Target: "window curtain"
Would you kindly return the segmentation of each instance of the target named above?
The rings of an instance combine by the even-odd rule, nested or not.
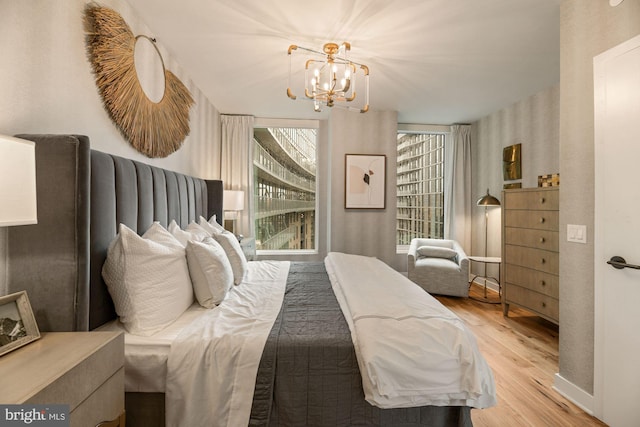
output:
[[[223,181],[225,190],[239,190],[244,191],[244,210],[238,213],[236,224],[236,233],[248,236],[254,236],[254,218],[253,178],[253,132],[254,116],[221,115],[221,153],[220,176]]]
[[[445,207],[444,211],[445,217],[445,238],[458,241],[466,252],[470,255],[471,247],[471,142],[470,134],[472,128],[468,125],[452,125],[450,135],[445,142]]]

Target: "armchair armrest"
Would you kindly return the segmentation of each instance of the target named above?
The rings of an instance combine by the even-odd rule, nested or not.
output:
[[[413,239],[409,247],[408,252],[408,272],[409,272],[413,271],[417,257],[417,251],[418,243],[417,239]]]
[[[458,263],[463,271],[469,271],[469,267],[470,261],[467,255],[461,245],[456,241],[454,241],[453,244],[453,248],[458,254]]]

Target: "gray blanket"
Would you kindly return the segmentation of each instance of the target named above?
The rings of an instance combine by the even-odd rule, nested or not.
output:
[[[472,426],[469,407],[426,407],[395,409],[380,409],[365,402],[361,377],[349,329],[333,291],[323,263],[293,262],[290,269],[283,306],[267,340],[258,371],[251,415],[250,426],[395,426]]]

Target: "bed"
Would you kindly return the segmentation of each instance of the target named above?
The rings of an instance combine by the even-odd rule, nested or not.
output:
[[[40,328],[44,331],[87,331],[106,327],[117,318],[112,300],[101,274],[108,247],[116,235],[120,222],[141,234],[157,220],[164,228],[174,219],[181,228],[201,217],[222,219],[222,181],[202,180],[90,149],[88,137],[72,135],[18,135],[36,142],[38,181],[38,226],[12,228],[8,231],[9,291],[27,289]],[[471,426],[470,405],[432,405],[382,409],[366,401],[361,372],[351,335],[352,324],[344,315],[324,263],[291,262],[288,269],[283,299],[259,360],[248,424],[254,426],[296,426],[303,425],[334,426],[366,425],[393,426]],[[160,390],[151,392],[126,392],[127,425],[164,425],[165,395]]]

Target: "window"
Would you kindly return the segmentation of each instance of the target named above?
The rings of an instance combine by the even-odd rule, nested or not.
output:
[[[445,133],[405,133],[399,132],[397,143],[397,246],[408,246],[414,237],[444,238],[444,149]]]
[[[256,247],[257,251],[316,250],[316,139],[317,129],[277,127],[254,127],[254,192]]]

